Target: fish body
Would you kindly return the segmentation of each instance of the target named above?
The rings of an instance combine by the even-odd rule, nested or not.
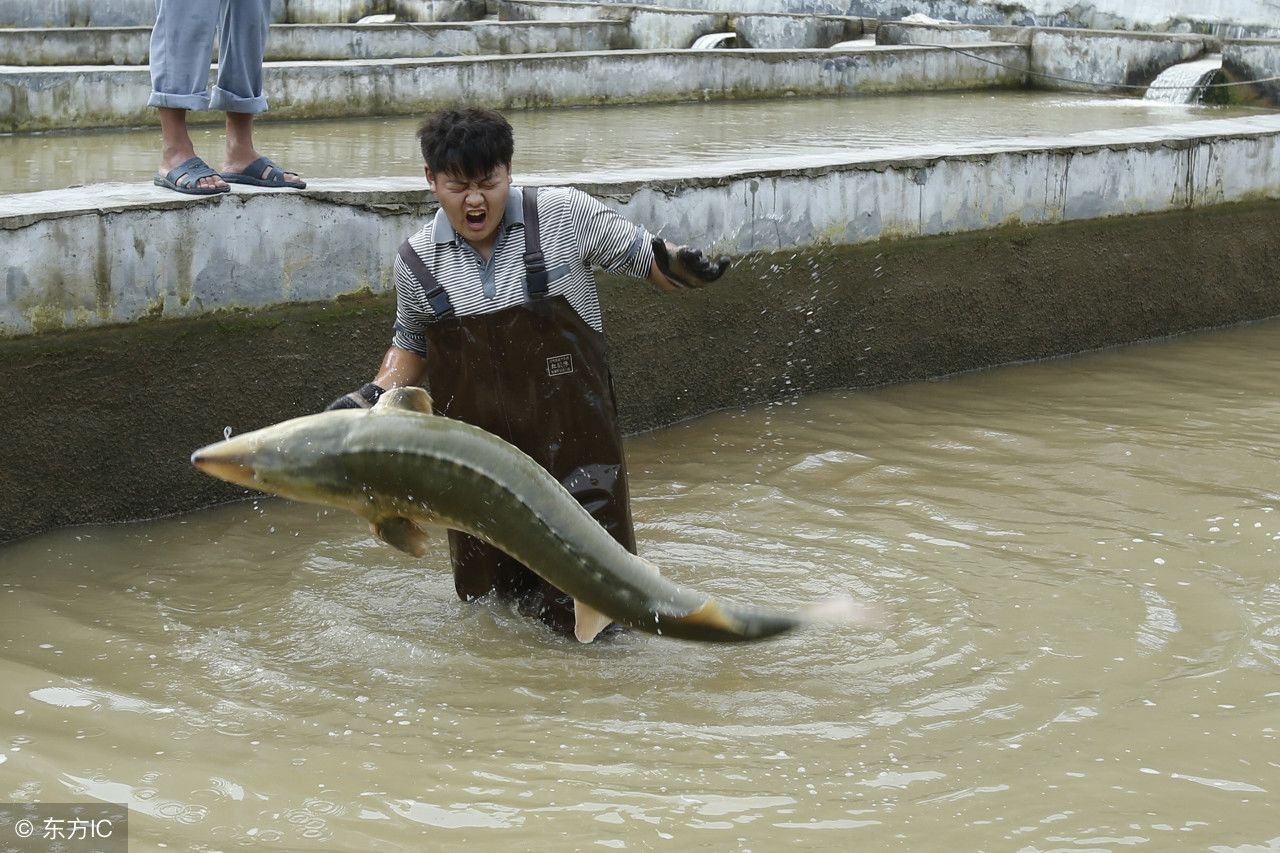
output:
[[[347,509],[366,519],[378,536],[399,549],[421,556],[425,551],[425,524],[461,530],[507,553],[575,600],[578,610],[577,638],[588,642],[611,620],[643,631],[681,639],[711,641],[757,640],[785,632],[815,619],[841,619],[852,614],[852,604],[842,598],[798,614],[727,604],[663,578],[652,564],[622,547],[545,469],[513,445],[478,427],[431,413],[429,396],[420,388],[400,388],[388,392],[372,410],[336,410],[296,418],[208,446],[193,453],[192,462],[203,471],[230,482],[299,501]]]

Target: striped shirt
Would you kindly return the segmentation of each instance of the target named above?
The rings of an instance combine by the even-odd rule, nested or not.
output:
[[[592,266],[642,279],[647,278],[653,262],[651,235],[643,228],[632,224],[598,200],[575,188],[539,188],[537,198],[541,247],[549,274],[549,295],[563,295],[586,323],[602,332],[601,310]],[[489,313],[525,302],[523,190],[512,186],[489,261],[485,261],[466,239],[458,236],[442,210],[408,241],[448,294],[457,316]],[[392,345],[426,355],[425,330],[436,318],[423,289],[397,254],[394,267],[397,295],[397,315]]]

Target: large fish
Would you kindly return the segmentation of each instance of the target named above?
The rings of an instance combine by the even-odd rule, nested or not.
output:
[[[229,482],[300,501],[347,509],[366,519],[377,536],[398,549],[420,557],[426,552],[425,523],[461,530],[509,554],[575,600],[575,635],[589,643],[611,621],[668,637],[709,641],[744,641],[774,636],[812,621],[850,621],[859,611],[849,598],[837,598],[795,614],[726,604],[663,579],[653,564],[627,551],[543,468],[517,448],[489,432],[457,420],[432,414],[430,397],[421,387],[389,390],[371,410],[339,410],[299,417],[196,450],[191,460],[201,471]]]

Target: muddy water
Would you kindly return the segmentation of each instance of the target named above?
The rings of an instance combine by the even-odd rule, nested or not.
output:
[[[398,556],[345,515],[267,500],[141,525],[61,531],[0,549],[0,800],[128,802],[135,850],[256,848],[301,850],[660,849],[1255,850],[1280,846],[1280,489],[1277,485],[1280,322],[887,390],[822,395],[743,411],[724,412],[630,440],[641,549],[673,578],[731,598],[791,605],[845,589],[884,611],[881,627],[803,633],[752,646],[697,646],[636,635],[585,648],[555,638],[499,605],[458,603],[437,550],[424,562]]]
[[[1186,105],[1042,92],[982,92],[874,97],[746,101],[509,112],[517,138],[516,172],[625,169],[755,157],[770,157],[969,142],[998,138],[1061,136],[1084,131],[1168,124],[1252,114],[1257,110]],[[158,130],[142,130],[0,136],[0,194],[109,182],[149,182],[158,164]],[[257,145],[273,159],[310,177],[421,176],[422,168],[415,137],[416,118],[373,119],[258,124]],[[196,149],[215,169],[221,165],[223,133],[220,128],[192,126]]]

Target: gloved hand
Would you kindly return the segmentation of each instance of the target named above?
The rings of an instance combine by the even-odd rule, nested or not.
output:
[[[714,281],[721,277],[730,265],[731,261],[728,256],[721,256],[714,261],[707,258],[702,251],[685,246],[676,246],[659,237],[653,237],[652,244],[655,262],[660,270],[672,283],[685,288],[695,288]]]
[[[358,408],[369,408],[373,406],[385,390],[373,383],[367,383],[358,390],[342,396],[334,400],[325,407],[325,411]]]

